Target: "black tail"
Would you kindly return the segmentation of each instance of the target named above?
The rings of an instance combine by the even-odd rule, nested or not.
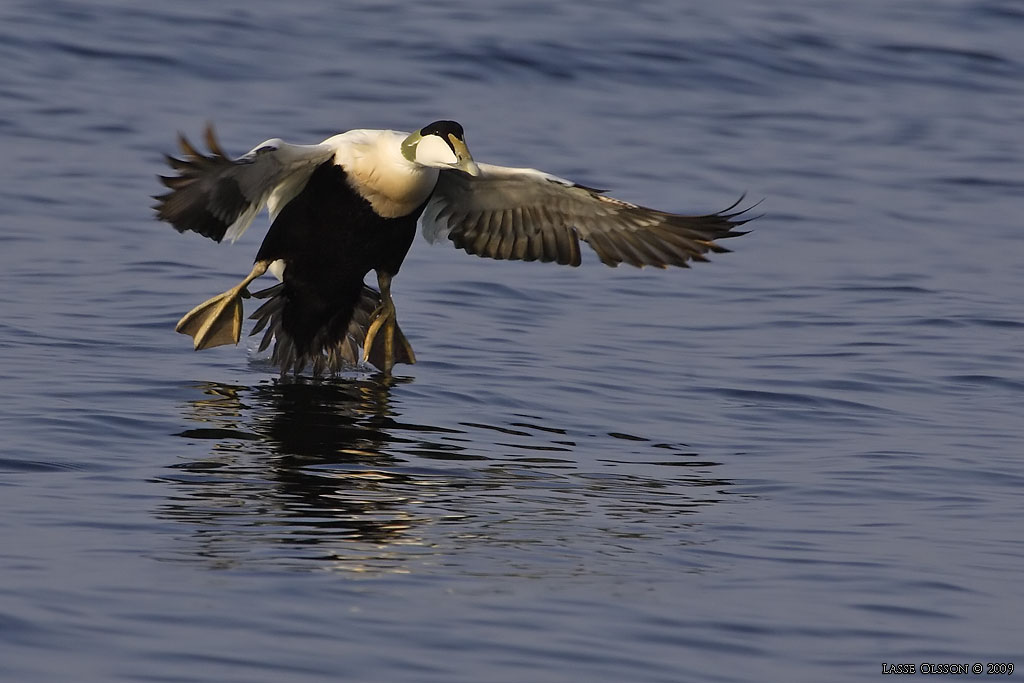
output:
[[[279,367],[283,375],[289,372],[298,374],[311,364],[314,377],[326,373],[335,374],[355,366],[360,362],[359,349],[363,344],[373,313],[380,303],[380,293],[362,283],[346,292],[341,302],[336,297],[330,303],[313,301],[307,296],[295,296],[290,283],[282,283],[253,294],[253,297],[268,299],[249,317],[257,321],[251,334],[255,335],[265,330],[258,350],[263,351],[276,339],[271,361]]]

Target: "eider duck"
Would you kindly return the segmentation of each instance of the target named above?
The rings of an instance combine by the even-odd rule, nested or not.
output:
[[[399,327],[390,289],[420,225],[428,241],[446,241],[470,254],[497,259],[555,262],[576,267],[581,264],[580,239],[590,245],[603,263],[686,267],[688,261],[706,261],[705,253],[730,251],[714,241],[743,234],[734,228],[746,222],[736,205],[709,215],[680,215],[654,210],[609,197],[599,191],[538,170],[477,163],[470,154],[461,124],[438,120],[414,132],[359,129],[336,135],[314,145],[296,145],[272,138],[235,160],[226,155],[208,124],[204,137],[210,153],[202,153],[180,134],[181,158],[165,156],[175,175],[159,177],[170,192],[155,197],[157,217],[182,232],[191,230],[216,241],[238,239],[265,206],[272,221],[250,273],[237,285],[191,310],[177,323],[177,331],[193,336],[195,350],[239,342],[242,325],[242,300],[251,282],[269,270],[282,282],[254,295],[268,300],[251,316],[257,321],[252,335],[266,329],[260,350],[275,342],[272,360],[283,373],[300,373],[309,365],[314,375],[336,373],[362,359],[388,374],[396,363],[415,363],[414,351]],[[370,269],[376,272],[379,292],[363,283]]]

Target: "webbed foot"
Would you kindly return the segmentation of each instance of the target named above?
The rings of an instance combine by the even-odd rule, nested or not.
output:
[[[265,262],[257,262],[248,276],[235,287],[202,303],[183,316],[176,326],[176,331],[193,337],[195,351],[227,344],[237,344],[240,339],[243,314],[242,298],[249,296],[247,285],[265,272],[269,264]]]
[[[363,346],[363,360],[370,363],[388,375],[396,363],[412,364],[416,362],[414,353],[410,344],[398,326],[394,304],[389,295],[374,313],[373,319],[367,331]]]

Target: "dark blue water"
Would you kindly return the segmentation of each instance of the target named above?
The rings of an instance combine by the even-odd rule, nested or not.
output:
[[[689,3],[628,3],[233,3],[9,2],[0,7],[0,311],[0,679],[15,681],[855,681],[879,674],[883,663],[1014,661],[1024,668],[1024,495],[1024,134],[1024,12],[1017,1],[902,0]],[[395,285],[400,319],[421,360],[388,382],[360,371],[330,383],[282,383],[250,346],[196,353],[172,327],[182,313],[247,273],[266,220],[233,247],[178,233],[152,219],[149,199],[178,129],[195,136],[209,119],[235,154],[273,136],[304,144],[353,127],[412,129],[440,117],[462,121],[477,160],[533,166],[669,211],[720,210],[746,190],[767,214],[726,254],[682,272],[491,262],[418,241]]]

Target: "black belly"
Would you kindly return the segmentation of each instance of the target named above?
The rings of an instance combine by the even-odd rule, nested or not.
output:
[[[364,278],[371,269],[393,275],[398,272],[415,235],[417,222],[426,202],[407,216],[396,218],[384,218],[375,213],[370,203],[351,188],[341,167],[327,161],[315,170],[303,190],[284,207],[271,226],[255,259],[285,262],[282,319],[283,331],[290,336],[298,353],[307,356],[321,352],[321,348],[310,348],[315,337],[327,344],[343,339],[354,309],[361,296]]]

